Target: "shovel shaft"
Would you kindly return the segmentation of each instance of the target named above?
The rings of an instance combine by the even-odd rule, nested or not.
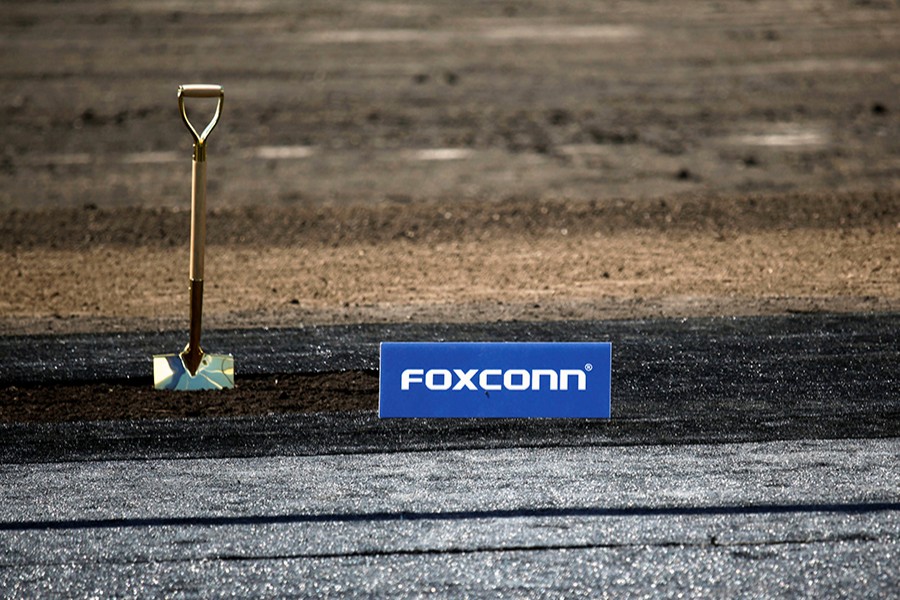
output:
[[[183,354],[185,365],[192,375],[197,373],[203,353],[200,343],[202,326],[203,280],[204,270],[206,231],[206,160],[197,160],[195,147],[195,160],[193,161],[191,227],[190,278],[190,330],[189,343]]]
[[[200,345],[202,313],[203,289],[203,280],[191,280],[190,284],[190,326],[189,343],[182,354],[185,365],[191,374],[195,375],[200,365],[203,356],[203,352]]]
[[[206,160],[193,160],[192,179],[191,226],[190,280],[203,280],[204,276],[206,233],[206,179],[207,175]]]

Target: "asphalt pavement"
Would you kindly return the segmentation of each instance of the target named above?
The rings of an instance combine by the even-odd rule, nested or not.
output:
[[[796,315],[773,318],[666,320],[579,323],[368,326],[212,333],[209,337],[236,351],[239,377],[269,376],[265,352],[287,352],[291,370],[372,369],[380,339],[545,339],[613,341],[613,420],[381,420],[369,413],[268,416],[248,418],[0,426],[0,593],[7,597],[62,596],[382,596],[505,597],[636,596],[895,597],[900,585],[900,430],[900,315]],[[0,381],[34,384],[40,371],[57,380],[104,377],[144,384],[146,364],[80,364],[66,376],[49,361],[54,347],[91,357],[140,340],[156,352],[168,334],[0,339],[4,355],[23,359],[4,362]]]

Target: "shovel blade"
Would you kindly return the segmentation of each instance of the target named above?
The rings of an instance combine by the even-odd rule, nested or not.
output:
[[[154,375],[154,388],[159,389],[183,391],[225,389],[234,387],[234,361],[232,355],[204,354],[196,374],[192,375],[186,367],[180,354],[168,354],[164,355],[154,355],[153,359]]]

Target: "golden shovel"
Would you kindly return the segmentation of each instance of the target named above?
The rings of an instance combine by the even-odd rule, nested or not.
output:
[[[191,223],[190,282],[190,332],[189,343],[180,354],[153,355],[154,383],[156,389],[183,390],[197,390],[234,388],[234,364],[232,355],[205,354],[200,345],[206,231],[206,139],[217,123],[220,116],[224,98],[224,90],[220,85],[192,84],[178,87],[178,101],[183,120],[194,140],[193,153]],[[217,104],[215,114],[202,133],[198,134],[188,118],[185,105],[185,98],[217,98]]]

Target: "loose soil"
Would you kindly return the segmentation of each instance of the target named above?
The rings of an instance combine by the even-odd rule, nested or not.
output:
[[[793,311],[871,312],[900,310],[900,193],[874,193],[708,197],[620,201],[505,201],[490,203],[387,205],[324,208],[236,209],[215,212],[209,222],[205,322],[208,327],[294,326],[311,323],[416,321],[458,322],[776,314]],[[188,212],[89,208],[8,213],[0,230],[0,277],[6,284],[0,294],[2,333],[54,333],[186,328]]]

